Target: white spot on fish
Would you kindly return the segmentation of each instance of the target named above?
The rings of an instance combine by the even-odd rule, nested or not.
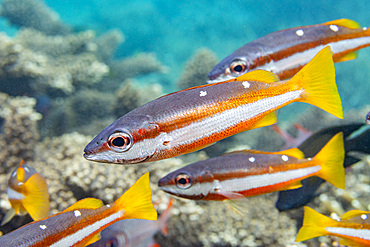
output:
[[[81,215],[80,211],[76,210],[74,212],[75,217],[77,217],[81,216]]]
[[[248,81],[243,81],[242,84],[244,87],[245,88],[249,88],[250,87],[250,83],[246,82]]]
[[[329,26],[332,31],[337,32],[339,29],[337,25],[331,25]]]
[[[26,167],[24,167],[24,168],[26,172],[30,172],[30,170]]]
[[[289,160],[288,156],[284,155],[281,156],[283,157],[281,157],[283,161],[288,161]]]
[[[311,159],[313,158],[308,158],[309,161],[313,160]]]
[[[110,208],[110,205],[108,204],[107,203],[106,207]]]
[[[362,214],[360,217],[364,220],[366,220],[367,219],[367,215],[366,214]]]
[[[367,29],[367,27],[363,27],[362,29],[366,31]]]
[[[296,32],[297,36],[303,36],[304,35],[304,31],[300,29],[301,30],[297,30]]]
[[[249,160],[250,162],[254,162],[255,160],[255,158],[254,157],[250,157]]]
[[[206,96],[207,94],[207,92],[205,91],[200,91],[200,97]]]
[[[20,186],[23,185],[23,182],[20,182],[16,185]]]
[[[43,230],[44,230],[48,227],[45,225],[39,225],[39,228]]]
[[[17,175],[17,171],[15,171],[12,175],[12,177],[15,177]]]

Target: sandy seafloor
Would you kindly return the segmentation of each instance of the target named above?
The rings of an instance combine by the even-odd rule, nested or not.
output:
[[[340,18],[350,18],[365,26],[370,26],[369,9],[367,1],[192,1],[100,1],[96,0],[72,1],[2,0],[0,4],[0,168],[0,220],[10,207],[6,194],[6,185],[10,174],[22,158],[45,177],[49,185],[51,214],[61,211],[78,200],[87,197],[96,197],[108,204],[117,198],[145,172],[149,170],[154,202],[159,202],[158,211],[162,212],[171,196],[157,189],[157,181],[169,172],[187,164],[231,150],[250,148],[271,151],[280,149],[284,142],[268,127],[239,134],[202,151],[170,159],[147,164],[126,166],[94,163],[85,160],[82,155],[84,146],[106,126],[127,112],[166,93],[191,86],[205,84],[207,72],[223,58],[244,44],[272,32],[287,28],[321,23]],[[198,202],[176,198],[173,214],[168,223],[169,233],[166,237],[159,233],[155,240],[163,246],[320,246],[319,242],[330,247],[335,239],[324,237],[302,243],[294,243],[298,219],[302,217],[303,209],[280,212],[274,206],[277,197],[275,193],[246,199],[243,203],[244,215],[235,214],[222,202]],[[295,134],[292,124],[298,122],[311,131],[316,131],[328,126],[359,122],[364,123],[366,113],[370,110],[370,48],[364,48],[355,60],[336,64],[337,82],[344,109],[344,120],[339,120],[311,106],[295,103],[279,111],[279,126]],[[365,155],[362,161],[354,165],[346,174],[347,189],[343,191],[325,183],[320,189],[321,195],[308,205],[326,215],[334,212],[340,215],[352,209],[370,210],[370,157]],[[32,220],[29,216],[17,217],[0,229],[4,234]]]

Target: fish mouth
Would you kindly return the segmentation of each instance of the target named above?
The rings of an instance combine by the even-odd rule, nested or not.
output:
[[[153,156],[147,156],[135,159],[130,160],[126,160],[122,158],[116,157],[112,157],[112,155],[108,154],[100,154],[102,153],[97,154],[93,152],[85,152],[83,155],[86,160],[103,163],[107,163],[122,164],[126,165],[127,164],[134,164],[141,163],[145,162],[151,158]]]
[[[215,83],[222,82],[229,80],[237,78],[234,76],[229,75],[225,74],[220,74],[211,78],[210,76],[209,79],[207,81],[208,85],[209,84]]]

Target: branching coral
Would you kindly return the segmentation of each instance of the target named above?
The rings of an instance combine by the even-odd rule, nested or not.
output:
[[[208,72],[217,64],[218,60],[215,54],[210,50],[206,48],[202,48],[197,50],[193,56],[189,60],[177,84],[179,88],[183,89],[195,86],[206,84]]]
[[[1,4],[1,8],[0,15],[7,18],[11,24],[21,27],[33,28],[49,35],[64,34],[68,33],[70,29],[66,25],[61,22],[57,13],[53,11],[45,5],[42,1],[32,0],[4,0]]]
[[[0,127],[1,125],[0,134],[0,141],[1,145],[0,154],[0,173],[6,173],[13,169],[19,163],[20,159],[32,160],[34,156],[34,149],[39,138],[39,134],[37,128],[37,121],[41,119],[42,116],[33,109],[36,103],[35,99],[26,97],[11,97],[0,92]]]

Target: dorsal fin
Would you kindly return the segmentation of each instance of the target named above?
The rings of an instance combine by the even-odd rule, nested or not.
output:
[[[242,75],[232,80],[237,81],[258,81],[268,83],[280,81],[279,77],[275,74],[271,72],[263,70],[256,70],[249,72]]]
[[[303,159],[304,157],[304,153],[300,150],[297,148],[290,148],[292,149],[288,149],[276,152],[273,152],[273,154],[283,154],[294,157],[299,159]]]
[[[359,216],[365,214],[369,214],[370,212],[366,211],[358,210],[352,210],[348,212],[347,212],[344,214],[343,215],[341,218],[341,220],[347,220],[356,216]]]
[[[358,23],[352,20],[348,19],[337,19],[339,20],[335,20],[323,23],[323,25],[335,25],[343,27],[346,27],[352,29],[356,29],[361,28],[361,25]]]
[[[102,201],[98,199],[94,198],[86,198],[77,202],[66,209],[63,212],[71,211],[77,209],[94,209],[102,207],[104,205]]]

